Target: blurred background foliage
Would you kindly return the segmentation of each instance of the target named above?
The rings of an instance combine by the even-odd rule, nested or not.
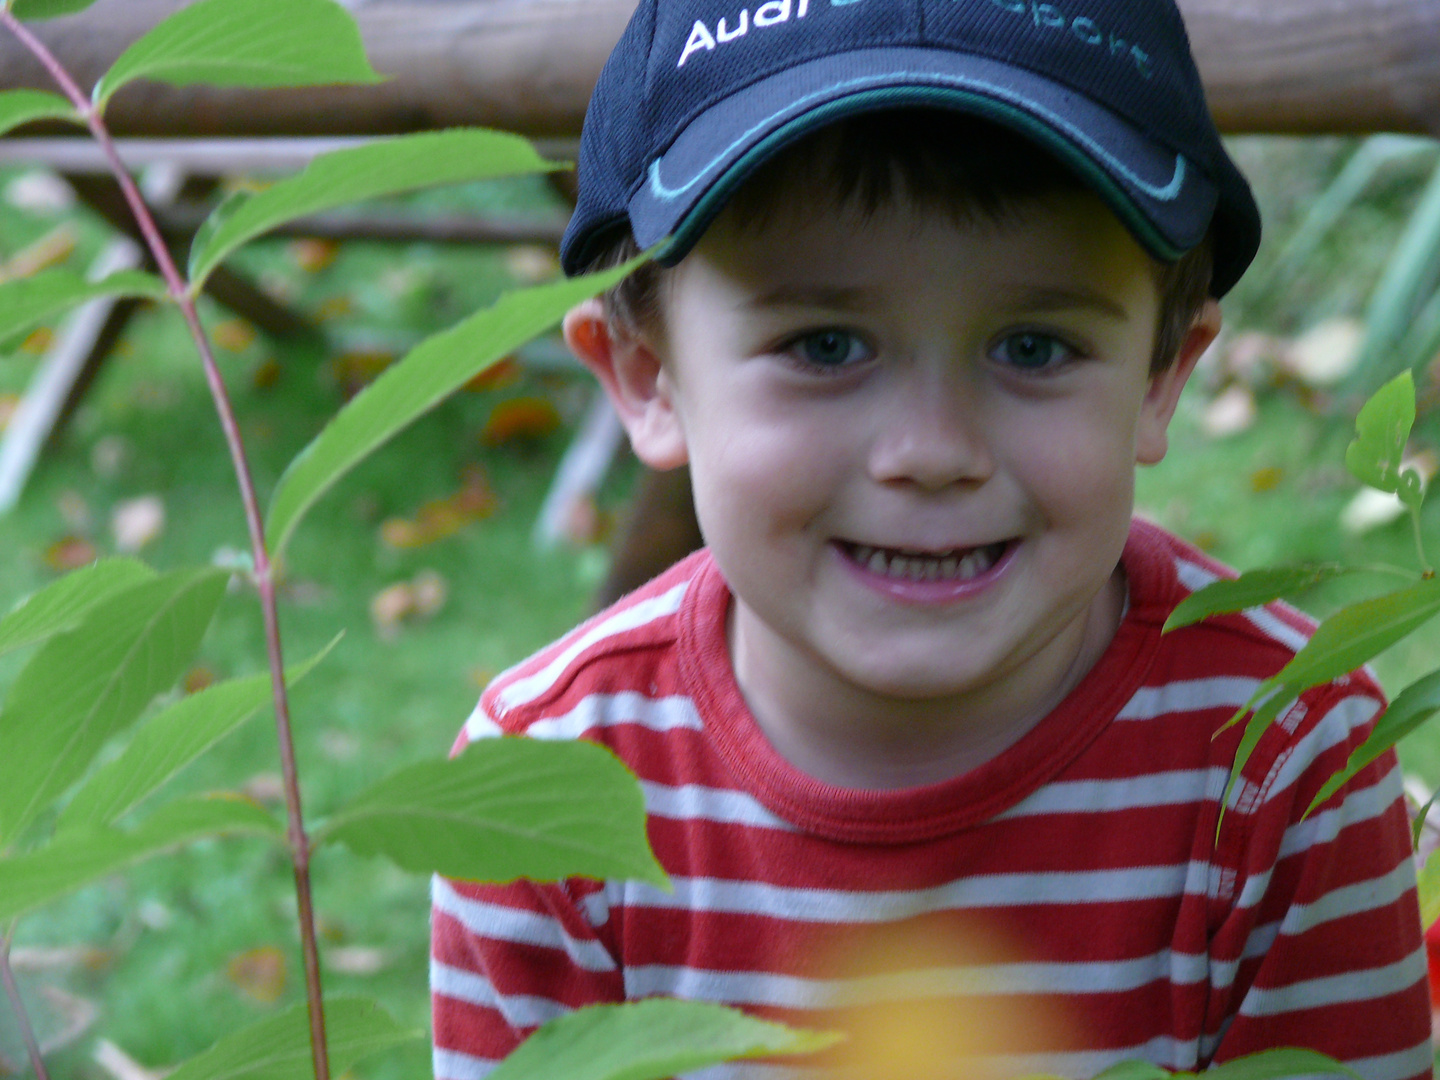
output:
[[[606,542],[636,474],[633,460],[618,458],[599,492],[568,516],[566,544],[539,551],[531,531],[558,460],[597,392],[554,339],[534,344],[428,416],[353,473],[317,506],[286,556],[282,612],[289,656],[309,656],[343,628],[345,640],[295,691],[293,703],[308,816],[318,820],[340,797],[402,764],[444,751],[488,679],[579,620],[608,565]],[[1184,396],[1166,462],[1140,475],[1138,508],[1238,568],[1310,559],[1413,564],[1408,522],[1349,478],[1341,461],[1361,397],[1403,366],[1416,368],[1421,413],[1410,452],[1424,474],[1435,475],[1440,437],[1440,153],[1433,141],[1383,136],[1368,140],[1248,138],[1231,143],[1264,208],[1268,232],[1259,262],[1226,302],[1227,328]],[[19,924],[15,961],[61,1075],[138,1080],[205,1047],[219,1034],[300,998],[289,866],[277,852],[233,841],[203,844],[85,890]],[[62,571],[103,554],[134,550],[156,567],[239,558],[245,537],[227,457],[195,359],[177,319],[151,311],[135,320],[59,444],[48,451],[18,506],[0,520],[0,611]],[[217,307],[207,309],[263,493],[339,405],[423,335],[452,323],[514,282],[537,282],[557,272],[554,252],[536,246],[464,249],[436,244],[275,240],[255,243],[237,258],[255,280],[325,328],[326,345],[281,347]],[[314,873],[330,991],[362,990],[417,1027],[426,1023],[427,885],[381,862],[320,854]],[[0,275],[37,256],[83,270],[110,234],[42,173],[0,170]],[[258,717],[178,780],[187,791],[238,787],[275,806],[281,801],[272,727]],[[231,595],[185,688],[263,669],[261,637],[252,597]],[[406,200],[408,212],[523,214],[562,209],[550,186],[535,180],[450,189]],[[56,328],[0,345],[0,427],[10,415]],[[1440,656],[1440,626],[1430,626],[1376,665],[1389,692],[1399,690]],[[1440,732],[1420,732],[1401,748],[1407,771],[1425,788],[1440,784]],[[368,1063],[360,1077],[424,1076],[429,1055],[418,1048]],[[24,1056],[9,1016],[0,1016],[0,1076],[21,1071]],[[1340,582],[1303,599],[1320,616],[1352,596]],[[1429,500],[1426,524],[1433,557],[1440,542],[1440,502]],[[14,656],[0,660],[0,686],[15,673]]]

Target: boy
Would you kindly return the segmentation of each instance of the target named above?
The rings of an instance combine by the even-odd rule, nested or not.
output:
[[[1302,823],[1310,798],[1362,739],[1383,703],[1364,673],[1308,693],[1261,738],[1216,827],[1240,729],[1216,730],[1303,643],[1310,624],[1279,605],[1159,635],[1173,606],[1223,570],[1164,532],[1131,520],[1134,466],[1160,461],[1180,389],[1220,327],[1218,304],[1258,246],[1259,213],[1209,121],[1179,15],[1168,0],[1043,4],[1018,0],[643,0],[597,85],[582,140],[579,204],[562,249],[567,272],[604,264],[668,236],[662,261],[566,318],[566,338],[611,396],[640,458],[656,469],[689,463],[705,549],[494,682],[465,728],[467,740],[505,733],[602,741],[637,771],[646,793],[651,841],[675,892],[620,881],[486,887],[436,880],[432,973],[437,1077],[481,1077],[539,1022],[586,1003],[666,995],[738,1005],[758,1015],[850,1031],[849,1075],[914,1078],[1052,1073],[1084,1078],[1131,1057],[1186,1071],[1279,1045],[1313,1046],[1376,1080],[1431,1074],[1425,970],[1397,763],[1388,754]],[[780,1079],[810,1065],[720,1066],[707,1077]]]

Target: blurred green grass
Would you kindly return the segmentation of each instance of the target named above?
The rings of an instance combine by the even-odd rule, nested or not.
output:
[[[478,437],[494,404],[523,393],[548,396],[567,420],[576,419],[594,388],[578,374],[533,373],[514,386],[457,395],[343,480],[309,515],[287,555],[282,621],[289,656],[307,657],[343,629],[341,645],[295,690],[293,705],[307,816],[316,821],[363,785],[402,764],[445,752],[485,680],[577,622],[606,565],[600,547],[536,552],[529,531],[565,440],[565,431],[521,444],[485,447]],[[40,994],[49,985],[97,1003],[100,1017],[90,1037],[55,1058],[56,1074],[86,1079],[107,1076],[90,1058],[94,1035],[103,1036],[149,1067],[169,1065],[301,995],[289,862],[254,841],[207,842],[93,886],[21,921],[19,947],[93,945],[90,963],[21,974],[39,1014],[53,1013]],[[152,312],[138,320],[58,448],[45,459],[18,509],[0,520],[0,610],[55,576],[46,555],[54,540],[76,531],[108,552],[110,512],[121,501],[153,492],[165,500],[169,523],[142,556],[161,569],[211,560],[220,549],[244,550],[245,534],[227,458],[200,374],[176,319]],[[1259,395],[1259,421],[1240,435],[1211,439],[1200,423],[1208,391],[1199,383],[1183,399],[1167,461],[1139,477],[1140,510],[1241,568],[1313,558],[1410,563],[1412,545],[1403,521],[1356,540],[1337,529],[1339,513],[1358,488],[1341,466],[1349,420],[1316,414],[1285,390]],[[350,310],[332,324],[347,348],[388,348],[449,324],[511,282],[513,265],[496,251],[350,243],[324,270],[300,271],[289,244],[265,241],[241,255],[244,268],[306,312]],[[374,974],[331,973],[328,989],[376,996],[403,1023],[426,1028],[426,882],[343,851],[323,851],[314,872],[326,955],[380,958]],[[1237,326],[1295,333],[1330,315],[1359,312],[1413,196],[1414,179],[1401,173],[1385,184],[1319,253],[1314,267],[1280,296],[1266,295],[1260,277],[1248,279],[1227,302],[1227,317]],[[341,392],[329,358],[257,339],[221,356],[262,493],[340,404]],[[1255,178],[1269,227],[1269,254],[1339,167],[1350,144],[1339,140],[1241,140],[1235,149]],[[482,467],[500,502],[497,514],[423,549],[396,550],[380,540],[380,524],[454,492],[468,466]],[[272,793],[276,762],[274,729],[263,713],[180,777],[174,793],[246,786]],[[202,649],[201,663],[220,678],[248,674],[264,666],[254,596],[229,595]],[[448,600],[438,614],[387,639],[372,626],[368,605],[376,591],[432,570],[449,584]],[[525,212],[555,204],[543,186],[481,185],[423,196],[409,206]],[[247,997],[228,972],[235,958],[273,946],[284,956],[285,986],[273,1004]],[[1376,665],[1392,693],[1440,656],[1440,625]],[[356,1077],[378,1080],[429,1074],[424,1041],[355,1070]],[[0,207],[0,253],[12,253],[54,222]],[[1406,767],[1440,784],[1440,733],[1424,732],[1404,745]],[[0,356],[0,393],[20,390],[35,360]],[[1303,598],[1318,615],[1353,597],[1354,582]],[[633,470],[625,461],[604,494],[607,506],[619,503]],[[24,1060],[9,1020],[0,1020],[0,1054]],[[105,234],[83,218],[80,266]],[[0,658],[0,687],[17,671],[24,655]],[[1440,538],[1440,505],[1427,510],[1428,533]]]

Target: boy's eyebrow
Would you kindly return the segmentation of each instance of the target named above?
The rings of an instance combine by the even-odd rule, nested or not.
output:
[[[881,305],[884,301],[866,288],[803,283],[780,284],[742,301],[741,307],[758,308],[790,305],[845,310],[860,310]],[[1027,284],[1009,285],[1002,283],[998,290],[1014,295],[1013,306],[1018,309],[1037,312],[1090,309],[1117,319],[1128,319],[1130,314],[1122,304],[1104,293],[1080,288],[1038,286]]]
[[[779,285],[746,299],[741,306],[755,308],[787,305],[839,309],[857,309],[875,305],[876,299],[870,291],[862,288],[801,283]]]
[[[1130,314],[1124,306],[1111,297],[1099,292],[1061,287],[1039,287],[1028,285],[1020,285],[1006,291],[1013,291],[1017,299],[1016,306],[1025,310],[1044,311],[1055,311],[1082,308],[1093,309],[1117,319],[1127,319]]]

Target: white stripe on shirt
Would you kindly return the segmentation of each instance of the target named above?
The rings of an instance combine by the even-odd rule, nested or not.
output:
[[[541,697],[559,678],[574,660],[587,649],[606,638],[639,628],[649,623],[673,614],[678,610],[690,583],[686,580],[666,592],[623,609],[591,626],[580,634],[549,663],[533,674],[515,680],[502,688],[496,699],[502,713]]]
[[[435,875],[432,879],[432,901],[435,909],[455,919],[477,936],[523,944],[562,950],[579,968],[594,972],[616,971],[616,961],[598,941],[580,941],[567,934],[559,922],[549,916],[462,897],[446,879]]]

